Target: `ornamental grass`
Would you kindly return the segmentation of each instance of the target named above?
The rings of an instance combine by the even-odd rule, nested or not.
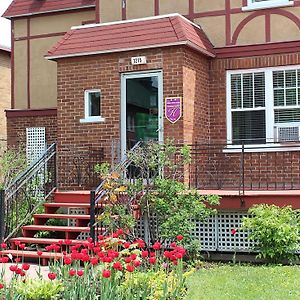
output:
[[[31,279],[28,273],[30,265],[24,262],[24,256],[14,258],[14,264],[10,266],[9,271],[13,275],[9,282],[4,282],[5,272],[5,264],[9,262],[7,255],[0,258],[2,265],[0,277],[0,299],[27,299],[31,300],[70,299],[77,299],[130,300],[183,299],[186,294],[186,278],[192,272],[186,272],[183,267],[183,259],[186,254],[185,248],[181,246],[183,237],[179,235],[176,242],[172,242],[168,248],[163,248],[160,242],[155,242],[151,248],[147,248],[145,242],[140,239],[130,242],[126,241],[123,230],[119,229],[110,236],[100,235],[96,244],[90,239],[78,244],[72,245],[70,240],[62,240],[57,244],[53,244],[46,247],[46,251],[53,253],[53,258],[48,261],[49,271],[45,280],[42,275],[40,263],[44,252],[38,251],[39,263],[37,273],[37,279]],[[1,248],[7,248],[6,244],[1,244]],[[20,248],[20,243],[17,243],[16,247]]]

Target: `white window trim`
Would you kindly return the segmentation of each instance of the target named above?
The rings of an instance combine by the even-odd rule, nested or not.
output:
[[[100,115],[101,116],[89,116],[89,93],[93,93],[98,92],[100,93],[100,107],[101,105],[101,90],[99,89],[90,89],[84,91],[84,119],[80,119],[80,123],[92,123],[101,122],[105,122],[105,118]]]
[[[255,3],[253,0],[248,0],[247,5],[248,6],[242,7],[243,12],[244,11],[249,11],[253,10],[264,9],[280,7],[288,6],[292,6],[294,5],[294,1],[290,0],[272,0],[260,2]]]
[[[274,128],[275,124],[274,117],[274,95],[272,83],[272,72],[274,71],[289,70],[300,69],[300,65],[291,65],[287,66],[276,67],[258,68],[253,69],[231,70],[226,71],[226,118],[227,140],[228,145],[222,152],[241,152],[241,145],[231,145],[232,141],[232,124],[231,93],[231,83],[230,79],[232,74],[239,74],[261,72],[265,72],[265,108],[261,108],[267,112],[266,115],[266,144],[248,144],[244,146],[246,152],[265,152],[288,151],[299,151],[300,143],[293,143],[292,145],[282,144],[278,143],[274,144]],[[259,108],[252,108],[249,110],[256,110],[261,109]],[[295,126],[300,125],[299,123],[295,122]],[[286,123],[282,123],[283,127]]]

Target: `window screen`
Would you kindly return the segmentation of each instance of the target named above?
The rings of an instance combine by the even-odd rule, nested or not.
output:
[[[265,115],[265,76],[264,72],[259,72],[255,73],[231,74],[231,96],[232,118],[232,135],[234,144],[239,144],[243,143],[248,144],[261,143],[265,143],[266,132]]]

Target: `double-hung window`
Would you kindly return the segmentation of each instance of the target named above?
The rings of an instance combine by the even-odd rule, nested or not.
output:
[[[291,0],[248,0],[247,2],[247,6],[243,8],[245,10],[250,9],[261,9],[277,7],[286,6],[290,6],[294,4],[295,3]]]
[[[105,120],[101,115],[101,94],[100,90],[85,90],[84,97],[84,119],[79,120],[81,123],[98,122],[102,122]]]
[[[230,144],[262,144],[276,142],[280,143],[290,141],[299,141],[300,131],[300,66],[288,66],[290,67],[268,68],[264,69],[227,71],[227,139]]]

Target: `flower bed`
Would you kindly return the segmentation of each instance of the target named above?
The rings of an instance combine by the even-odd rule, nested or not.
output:
[[[163,249],[160,243],[156,242],[151,249],[147,249],[144,241],[139,239],[131,243],[124,239],[123,230],[119,230],[110,236],[99,236],[99,242],[94,243],[90,239],[81,244],[71,245],[71,240],[62,240],[57,244],[48,245],[46,250],[53,253],[54,259],[49,261],[49,267],[48,280],[43,279],[41,274],[40,261],[43,257],[42,251],[38,253],[39,257],[38,279],[31,279],[27,273],[30,268],[30,264],[24,263],[24,257],[14,258],[15,263],[9,267],[13,275],[10,282],[4,282],[4,264],[8,263],[8,257],[1,257],[2,266],[1,279],[1,299],[121,299],[182,299],[186,293],[186,278],[190,272],[185,272],[183,268],[183,261],[186,251],[181,245],[183,236],[178,236],[177,242],[170,243],[170,249]],[[21,249],[25,245],[20,243],[16,245]],[[1,244],[2,248],[6,248],[6,244]]]

